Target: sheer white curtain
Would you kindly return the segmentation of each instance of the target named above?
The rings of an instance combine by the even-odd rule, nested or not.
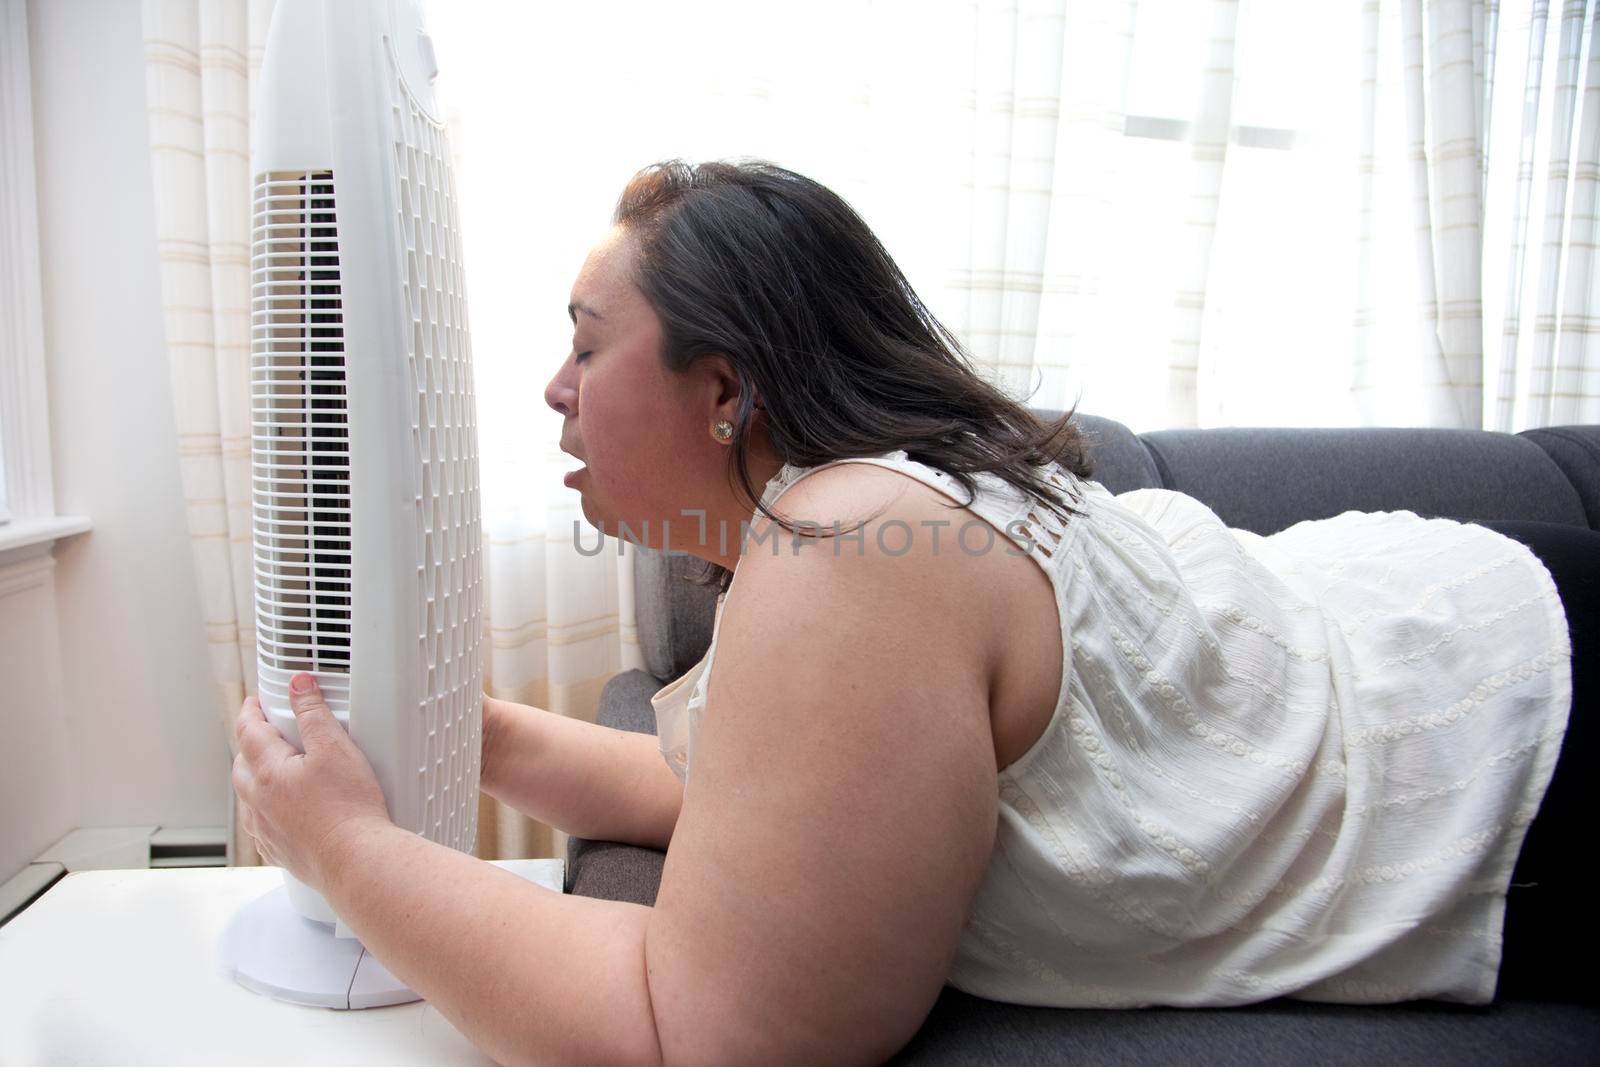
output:
[[[1353,385],[1362,414],[1369,421],[1383,421],[1383,401],[1413,406],[1421,421],[1440,426],[1477,427],[1481,420],[1483,375],[1482,253],[1488,137],[1487,104],[1495,27],[1492,13],[1477,1],[1425,4],[1417,0],[1363,6],[1360,169],[1361,223]],[[1397,350],[1416,358],[1409,384],[1382,377]],[[1386,333],[1380,327],[1385,315],[1399,328]]]
[[[1600,178],[1600,33],[1595,0],[1551,4],[1546,0],[1502,0],[1494,66],[1498,89],[1493,93],[1484,278],[1489,426],[1507,431],[1532,426],[1600,422],[1600,269],[1596,263]]]
[[[234,751],[233,717],[245,695],[255,689],[255,646],[251,518],[249,340],[249,233],[250,229],[249,130],[252,81],[259,68],[271,4],[267,2],[197,3],[193,0],[146,0],[142,8],[149,136],[168,361],[186,513],[215,684],[220,759]],[[230,802],[229,861],[235,865],[257,865],[261,861]]]
[[[432,3],[446,74],[474,146],[465,166],[480,250],[504,266],[474,306],[483,318],[542,293],[541,318],[514,324],[529,386],[565,349],[560,296],[627,174],[659,156],[763,155],[827,181],[859,207],[936,310],[967,340],[984,372],[1039,404],[1081,404],[1134,426],[1396,424],[1518,427],[1596,417],[1595,159],[1600,131],[1593,0],[1375,0],[1362,4],[1287,4],[1270,0],[980,0],[976,3],[837,0],[798,7],[706,1],[668,6],[612,0],[564,8]]]
[[[1593,270],[1600,157],[1600,55],[1595,54],[1595,0],[1552,5],[1546,0],[1383,0],[1363,5],[1360,285],[1353,380],[1363,416],[1374,421],[1422,421],[1430,424],[1514,430],[1552,424],[1600,421],[1600,276]]]

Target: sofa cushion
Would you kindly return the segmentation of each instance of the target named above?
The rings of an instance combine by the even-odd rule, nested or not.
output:
[[[1572,1005],[1508,1001],[1480,1009],[1430,1002],[1367,1006],[1321,1004],[1280,999],[1242,1008],[1206,1009],[1081,1010],[1034,1007],[987,1001],[946,986],[918,1032],[889,1064],[1037,1065],[1166,1063],[1290,1064],[1421,1063],[1483,1064],[1587,1062],[1600,1036],[1600,1010]]]
[[[1078,414],[1074,418],[1088,446],[1088,456],[1093,467],[1092,477],[1114,494],[1141,488],[1160,488],[1162,484],[1159,472],[1151,455],[1139,438],[1123,424],[1114,420],[1086,414]],[[1045,409],[1029,409],[1046,423],[1059,419],[1064,412]]]
[[[565,892],[569,894],[650,906],[654,904],[662,874],[666,855],[664,851],[619,843],[569,838]]]
[[[568,837],[565,891],[573,894],[650,905],[654,903],[666,852],[623,844]],[[602,689],[596,722],[611,728],[656,735],[656,725],[650,697],[662,687],[660,679],[645,671],[636,669],[622,672],[612,677]]]
[[[1423,516],[1463,520],[1524,519],[1588,526],[1579,493],[1543,448],[1516,435],[1469,430],[1364,428],[1358,429],[1215,429],[1155,430],[1141,436],[1157,464],[1165,487],[1193,496],[1208,505],[1226,525],[1267,536],[1303,520],[1330,517],[1348,510],[1371,511],[1409,510]]]
[[[1522,432],[1519,436],[1537,443],[1563,472],[1579,494],[1591,529],[1600,529],[1600,426],[1586,425],[1541,428]]]

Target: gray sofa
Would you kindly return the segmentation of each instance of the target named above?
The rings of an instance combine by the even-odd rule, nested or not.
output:
[[[1267,535],[1300,521],[1353,511],[1403,510],[1464,520],[1529,519],[1600,529],[1600,426],[1548,428],[1518,434],[1424,429],[1243,429],[1171,430],[1135,435],[1118,422],[1081,415],[1099,481],[1115,493],[1146,487],[1178,489],[1208,504],[1228,525]],[[1600,1008],[1560,1003],[1500,1001],[1484,1009],[1430,1002],[1364,1007],[1313,1004],[1283,999],[1241,1009],[1104,1011],[1036,1008],[983,1001],[946,986],[920,1031],[892,1062],[969,1064],[1209,1062],[1246,1063],[1555,1063],[1600,1061]],[[650,695],[696,663],[710,642],[714,590],[684,580],[702,569],[699,560],[639,552],[636,583],[639,636],[649,670],[620,673],[604,688],[598,721],[617,728],[655,733]],[[653,904],[665,853],[614,843],[571,839],[568,856],[569,893]]]

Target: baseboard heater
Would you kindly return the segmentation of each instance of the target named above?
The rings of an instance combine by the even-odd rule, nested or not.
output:
[[[89,827],[71,831],[0,886],[0,927],[22,912],[69,873],[82,870],[117,869],[218,867],[227,865],[226,830],[222,827],[179,828],[143,827]]]

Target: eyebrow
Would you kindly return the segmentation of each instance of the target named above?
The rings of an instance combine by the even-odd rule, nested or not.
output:
[[[587,305],[580,302],[575,301],[567,306],[568,315],[576,325],[576,311],[582,311],[596,320],[603,321],[603,318],[598,311]]]

